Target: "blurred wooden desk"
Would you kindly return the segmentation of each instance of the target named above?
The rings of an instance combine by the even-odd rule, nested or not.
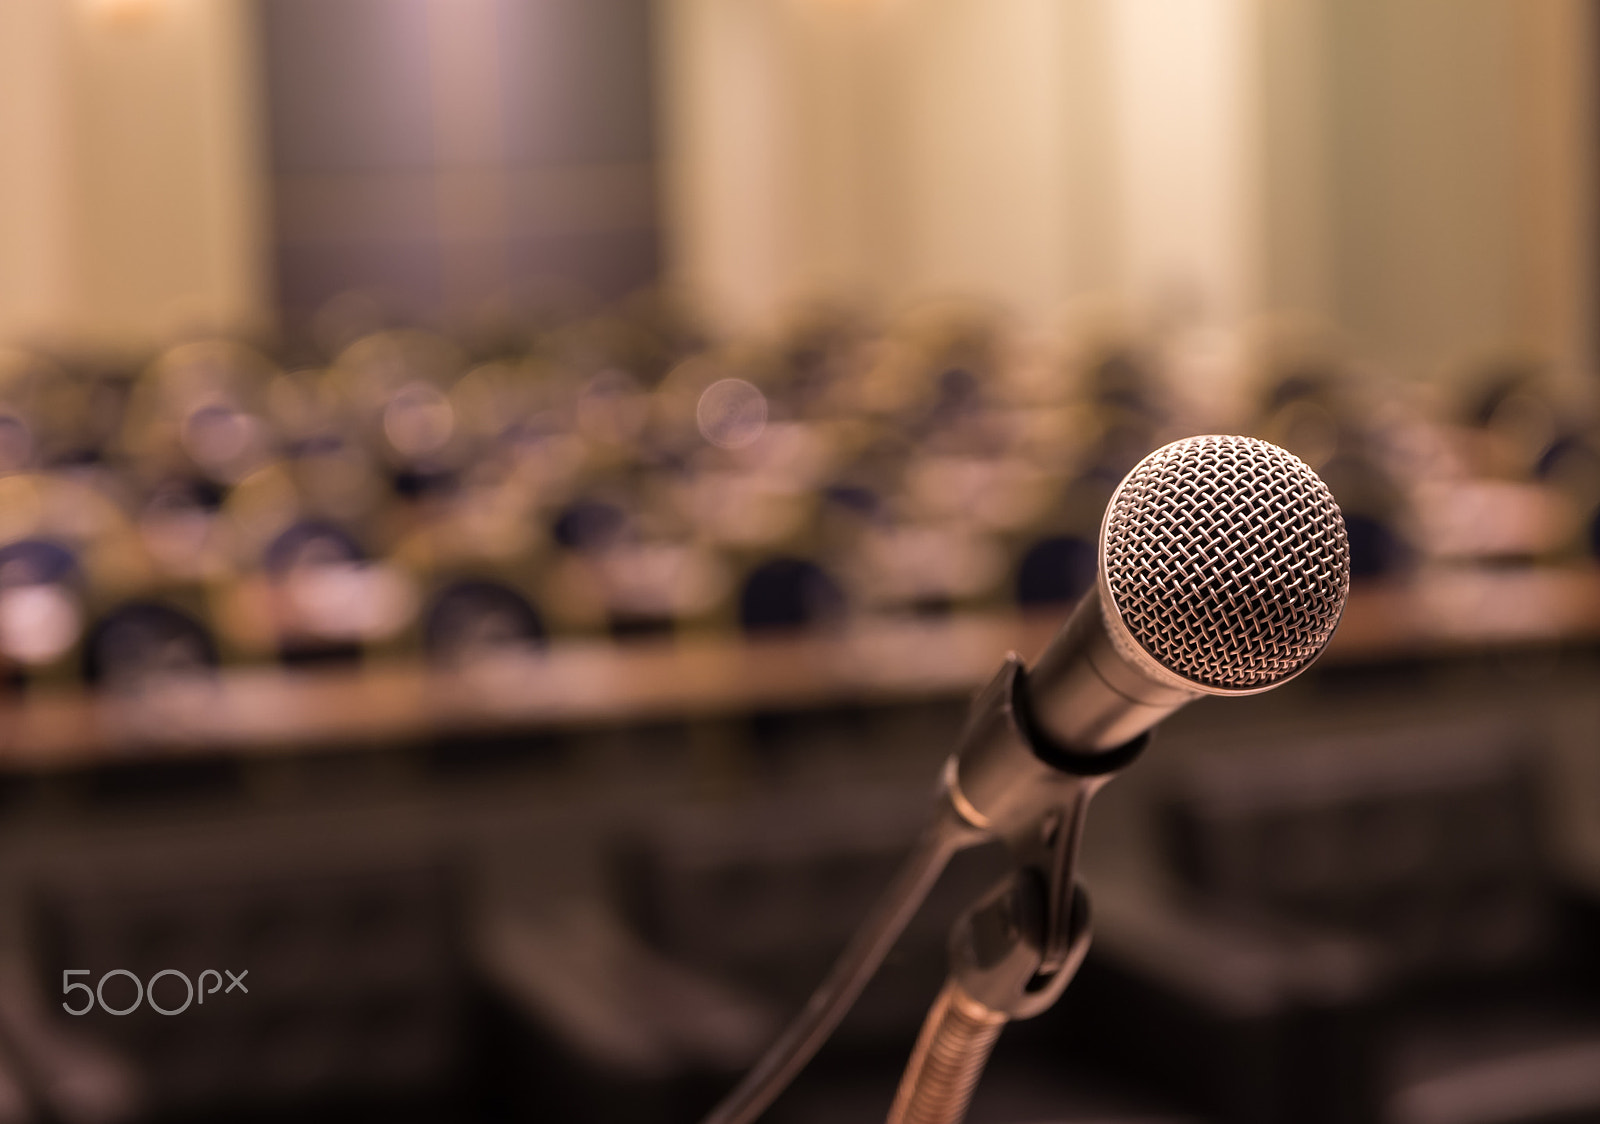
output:
[[[755,712],[948,698],[976,690],[993,674],[1007,649],[1035,657],[1065,617],[1060,611],[1042,614],[988,613],[937,619],[865,620],[839,633],[761,640],[724,636],[633,643],[565,642],[537,655],[500,659],[455,672],[411,662],[297,673],[270,667],[228,669],[208,680],[176,683],[139,696],[111,696],[60,688],[36,690],[0,707],[0,771],[29,772],[188,754],[264,754],[415,744],[446,736],[564,730],[719,717]],[[1502,649],[1600,640],[1600,571],[1591,568],[1432,572],[1396,586],[1357,588],[1325,659],[1330,665],[1463,655]]]

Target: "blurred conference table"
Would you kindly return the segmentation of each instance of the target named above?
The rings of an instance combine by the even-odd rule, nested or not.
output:
[[[203,679],[176,680],[137,694],[98,694],[72,686],[38,686],[0,704],[0,772],[32,773],[191,755],[275,755],[416,745],[453,737],[498,736],[704,720],[855,705],[892,705],[958,696],[981,687],[1011,649],[1030,659],[1044,647],[1066,616],[1060,608],[1046,612],[995,611],[930,618],[866,618],[836,631],[760,639],[724,634],[635,641],[559,640],[541,652],[489,657],[457,670],[436,668],[417,661],[372,662],[343,668],[291,671],[272,666],[227,668]],[[1354,590],[1322,666],[1360,666],[1600,641],[1600,570],[1592,566],[1440,570]]]

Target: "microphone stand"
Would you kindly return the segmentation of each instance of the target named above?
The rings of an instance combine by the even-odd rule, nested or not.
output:
[[[1053,1006],[1081,965],[1090,943],[1089,907],[1086,892],[1072,879],[1074,845],[1068,842],[1082,821],[1068,825],[1055,818],[1044,825],[1040,842],[1042,864],[1026,862],[956,921],[951,932],[951,973],[928,1013],[902,1077],[887,1124],[961,1124],[993,1046],[1008,1020],[1030,1018]]]
[[[980,900],[952,929],[952,974],[928,1015],[900,1086],[889,1124],[957,1124],[962,1118],[993,1043],[1006,1021],[1035,1016],[1054,1004],[1088,951],[1088,901],[1073,876],[1089,799],[1108,779],[1140,754],[1150,738],[1147,733],[1118,748],[1088,754],[1057,744],[1034,719],[1021,660],[1011,652],[997,676],[974,702],[969,721],[943,771],[936,813],[890,886],[800,1014],[743,1079],[705,1119],[702,1124],[750,1124],[770,1105],[837,1027],[956,852],[991,839],[1004,840],[1017,860],[1017,870]]]

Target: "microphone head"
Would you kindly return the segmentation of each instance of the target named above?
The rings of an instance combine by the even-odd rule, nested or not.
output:
[[[1122,656],[1162,681],[1206,694],[1252,694],[1280,685],[1306,668],[1325,647],[1340,619],[1349,586],[1349,549],[1341,512],[1325,484],[1306,463],[1269,442],[1241,436],[1197,436],[1169,444],[1146,456],[1121,482],[1107,507],[1100,541],[1100,597],[1108,633]]]

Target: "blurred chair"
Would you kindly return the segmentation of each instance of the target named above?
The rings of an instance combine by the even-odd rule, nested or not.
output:
[[[1392,576],[1401,570],[1410,559],[1410,553],[1388,521],[1359,511],[1344,512],[1344,521],[1348,539],[1351,579],[1361,581]]]
[[[0,668],[14,671],[17,679],[47,677],[64,667],[82,637],[86,580],[76,554],[64,545],[44,539],[23,539],[0,547]]]
[[[84,643],[82,657],[84,681],[90,685],[114,688],[134,687],[164,678],[188,676],[213,670],[219,664],[216,645],[208,630],[192,616],[170,605],[154,602],[137,602],[118,607],[105,615],[92,627]]]
[[[617,918],[615,911],[597,902],[572,902],[539,916],[500,915],[489,918],[476,934],[475,958],[503,1016],[494,1036],[506,1057],[490,1063],[502,1082],[501,1099],[526,1118],[602,1119],[620,1124],[685,1124],[698,1118],[710,1094],[705,1085],[721,1083],[747,1065],[778,1029],[776,1012],[767,1003],[662,956]]]
[[[551,524],[551,537],[588,575],[608,634],[614,639],[669,636],[679,627],[667,586],[651,559],[660,557],[641,539],[634,498],[619,491],[611,496],[585,495],[573,500],[557,512]]]
[[[147,986],[137,1007],[120,1018],[97,1007],[75,1019],[53,1009],[51,1032],[90,1040],[136,1075],[142,1118],[295,1110],[298,1114],[334,1106],[400,1109],[432,1100],[436,1108],[459,1078],[467,976],[454,875],[449,867],[422,854],[366,863],[325,862],[299,872],[272,863],[225,874],[204,862],[112,863],[110,868],[52,876],[36,891],[36,979],[59,981],[65,969],[91,969],[91,984],[122,968]],[[177,977],[159,981],[161,1006],[182,1012],[166,1016],[152,1009],[155,975],[169,969],[179,970],[200,990],[206,969],[240,975],[242,990],[200,995],[187,1007],[185,984]],[[138,994],[126,978],[113,978],[104,989],[105,1002],[128,1007]]]
[[[367,580],[381,572],[370,567],[367,552],[352,534],[333,522],[309,518],[290,525],[268,545],[261,563],[276,592],[274,603],[280,660],[288,666],[315,666],[359,661],[363,653],[363,643],[375,617],[386,614],[387,592],[380,583]]]
[[[508,651],[524,651],[543,646],[546,638],[546,630],[541,616],[520,592],[503,583],[484,579],[459,579],[444,586],[435,596],[424,614],[422,629],[424,651],[430,659],[449,664],[465,662],[477,657]]]
[[[41,990],[38,968],[29,958],[9,949],[0,954],[0,1122],[60,1122],[64,1124],[117,1124],[137,1118],[147,1105],[139,1073],[119,1053],[61,1021],[53,1000]]]
[[[1018,567],[1015,592],[1017,604],[1025,608],[1075,602],[1092,588],[1097,573],[1098,553],[1096,542],[1073,535],[1056,535],[1039,540],[1026,550]]]
[[[739,595],[738,616],[740,626],[747,633],[794,630],[837,622],[846,612],[846,598],[840,584],[815,562],[795,557],[777,557],[761,563],[746,578]]]
[[[307,519],[295,523],[278,535],[268,546],[262,560],[263,569],[271,575],[285,575],[302,566],[351,564],[366,560],[367,554],[353,536],[337,525],[323,520]]]
[[[1302,746],[1203,755],[1190,761],[1166,811],[1167,856],[1181,891],[1097,896],[1097,951],[1078,988],[1082,1022],[1103,1033],[1117,1061],[1181,1093],[1222,1121],[1417,1124],[1525,1124],[1600,1118],[1600,1081],[1578,1090],[1569,1078],[1556,1113],[1546,1078],[1565,1060],[1600,1052],[1600,991],[1579,985],[1565,924],[1567,898],[1550,877],[1539,828],[1536,768],[1523,740],[1509,731],[1462,728],[1400,731]],[[1493,1089],[1480,1100],[1463,1091]]]
[[[625,534],[629,525],[629,517],[622,507],[606,500],[584,497],[573,501],[558,511],[551,525],[551,536],[558,545],[571,550],[589,551],[602,549],[615,543]]]

